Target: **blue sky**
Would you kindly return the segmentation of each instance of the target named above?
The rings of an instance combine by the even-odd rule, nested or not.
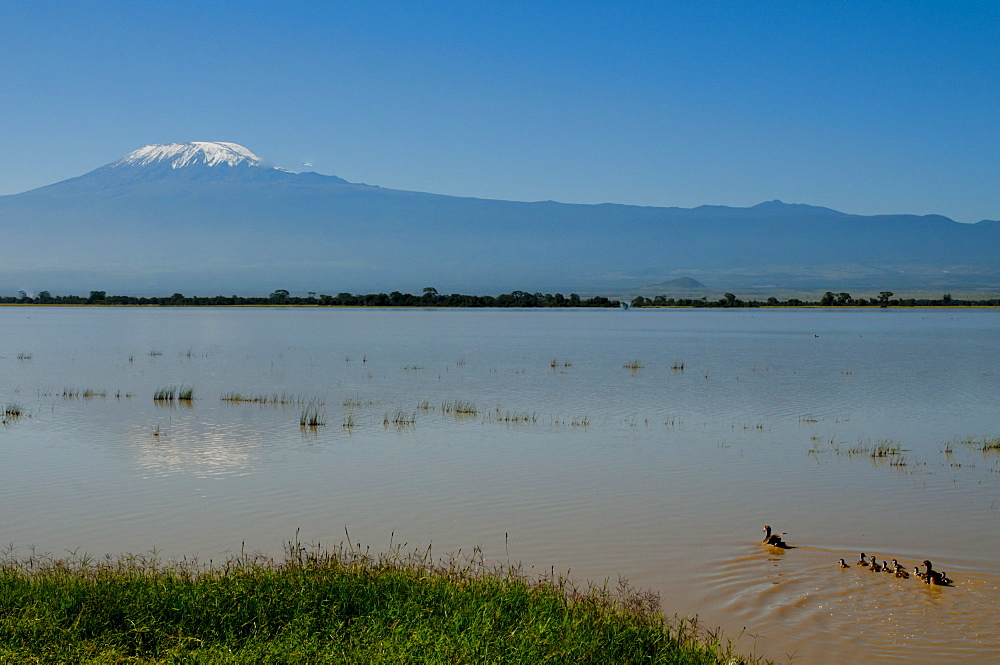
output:
[[[703,204],[746,206],[772,199],[821,205],[852,213],[939,213],[964,222],[1000,218],[1000,3],[996,2],[870,2],[377,2],[353,3],[324,2],[5,2],[0,12],[0,194],[11,194],[82,174],[146,144],[199,140],[238,142],[282,167],[326,173],[385,187],[489,198],[692,207]]]

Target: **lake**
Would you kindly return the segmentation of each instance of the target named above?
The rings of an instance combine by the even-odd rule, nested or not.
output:
[[[0,307],[0,407],[9,412],[0,431],[0,539],[18,555],[147,552],[219,561],[246,548],[281,556],[287,540],[334,545],[347,537],[381,552],[400,542],[444,556],[481,548],[489,561],[520,563],[539,574],[562,573],[581,584],[627,581],[660,594],[664,614],[698,615],[704,627],[720,626],[744,651],[797,662],[984,662],[1000,654],[1000,454],[981,448],[1000,434],[1000,311],[989,309],[727,309],[537,310],[273,308],[70,308]],[[908,566],[929,559],[956,582],[945,589],[858,568],[839,569],[838,558],[854,563],[861,552]],[[760,545],[764,523],[783,533],[792,550]],[[193,388],[193,400],[155,400],[155,392]],[[306,411],[324,424],[299,426]]]

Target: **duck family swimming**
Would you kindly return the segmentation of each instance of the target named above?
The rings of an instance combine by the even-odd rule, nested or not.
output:
[[[891,564],[888,560],[883,564],[879,564],[877,559],[874,555],[869,560],[863,551],[856,565],[874,572],[882,572],[893,575],[897,578],[907,579],[911,576],[895,558],[891,559]],[[921,572],[919,566],[915,566],[912,574],[915,578],[923,580],[926,584],[940,586],[951,586],[953,582],[944,571],[934,571],[930,560],[925,560],[921,563],[926,568],[925,572]],[[839,559],[837,566],[842,569],[851,567],[843,559]]]

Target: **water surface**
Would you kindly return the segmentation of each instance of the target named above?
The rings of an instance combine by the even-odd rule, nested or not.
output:
[[[801,662],[983,662],[1000,654],[1000,458],[961,441],[1000,437],[1000,312],[991,310],[483,310],[212,308],[157,309],[0,307],[0,405],[22,407],[0,430],[0,537],[21,552],[159,552],[218,560],[244,547],[278,554],[297,531],[304,542],[337,543],[346,536],[381,550],[399,542],[445,554],[482,546],[488,558],[567,573],[581,582],[620,579],[660,592],[666,614],[699,615],[704,624],[721,627],[746,650]],[[860,551],[911,566],[927,557],[957,582],[942,589],[835,563],[841,556],[853,563]],[[794,550],[776,551],[758,545],[764,522],[785,533]],[[154,403],[154,391],[169,386],[194,387],[192,402]],[[302,429],[299,416],[307,402],[317,405],[325,426]],[[219,398],[230,393],[278,398],[282,404],[231,403]],[[867,450],[886,441],[900,446],[900,456],[873,459]]]

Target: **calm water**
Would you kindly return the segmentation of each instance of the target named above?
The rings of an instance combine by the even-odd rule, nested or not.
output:
[[[400,542],[446,554],[481,546],[489,559],[520,561],[540,572],[561,571],[581,582],[628,581],[659,592],[666,614],[699,615],[704,624],[723,627],[747,651],[800,662],[984,662],[1000,652],[1000,457],[959,441],[1000,435],[1000,311],[552,310],[127,309],[0,307],[0,405],[19,404],[25,414],[0,427],[0,541],[56,554],[160,551],[164,555],[220,560],[244,547],[279,554],[298,529],[302,542],[338,543],[345,535],[379,550]],[[863,570],[836,568],[840,556],[854,563],[860,551],[909,565],[928,558],[957,582],[944,590]],[[219,398],[228,393],[316,402],[326,426],[304,430],[298,426],[303,404],[229,403]],[[170,386],[193,386],[194,402],[159,405],[152,398],[155,390]],[[777,553],[758,544],[764,522],[785,533],[795,549]],[[874,459],[862,451],[887,440],[900,445],[902,458]],[[451,412],[454,403],[475,404],[475,415]]]

